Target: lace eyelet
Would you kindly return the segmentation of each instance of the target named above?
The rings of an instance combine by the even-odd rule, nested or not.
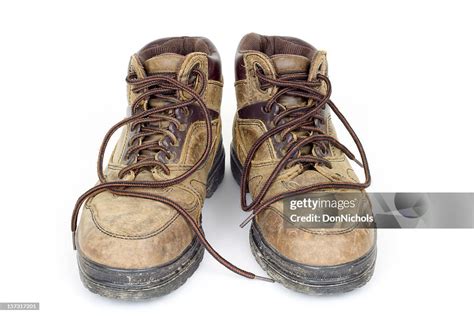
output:
[[[271,113],[271,109],[267,109],[267,105],[265,104],[266,105],[262,105],[261,109],[263,110],[261,111],[267,114]]]
[[[265,75],[264,69],[263,68],[261,64],[257,62],[254,62],[253,69],[255,73],[255,74],[257,77],[257,73],[261,75]]]
[[[315,127],[319,127],[323,125],[324,124],[324,120],[318,117],[316,117],[313,119],[313,123]]]
[[[168,162],[174,160],[176,157],[176,153],[174,152],[166,152],[166,156],[165,158]]]
[[[258,73],[262,75],[266,75],[265,74],[263,67],[257,62],[255,62],[253,66],[253,70],[255,73],[256,85],[258,90],[263,93],[267,93],[267,92],[270,88],[271,87],[265,88],[262,85],[262,83],[258,75],[256,74]]]
[[[134,162],[132,161],[134,161],[136,157],[136,153],[133,154],[127,153],[124,155],[124,159],[127,164],[132,163]]]
[[[170,146],[173,147],[179,147],[180,143],[179,145],[179,140],[177,137],[176,142],[171,142]]]
[[[182,112],[184,117],[188,117],[192,114],[192,110],[187,107],[185,107],[181,109]]]
[[[188,78],[187,79],[187,85],[192,89],[196,91],[198,90],[199,86],[201,83],[199,79],[200,74],[200,70],[202,67],[202,66],[201,62],[197,62],[191,69],[189,73],[190,74]],[[195,75],[192,79],[191,75],[193,74]]]
[[[325,149],[320,147],[317,148],[317,153],[321,156],[323,157],[327,154]]]

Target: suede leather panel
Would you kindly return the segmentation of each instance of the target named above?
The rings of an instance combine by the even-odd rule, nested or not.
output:
[[[220,112],[221,103],[222,99],[222,94],[223,86],[222,82],[209,80],[205,91],[204,100],[208,108],[218,113]]]
[[[174,73],[178,72],[181,67],[185,57],[183,55],[172,53],[164,53],[151,58],[147,60],[143,63],[144,68],[146,69],[148,74]]]
[[[246,71],[246,78],[236,82],[235,87],[236,85],[237,104],[239,108],[245,105],[259,102],[267,100],[276,93],[276,88],[272,88],[264,90],[260,87],[259,81],[255,74],[258,66],[262,70],[265,75],[275,78],[276,73],[270,58],[264,54],[256,51],[249,51],[242,54]]]
[[[98,229],[92,217],[92,213],[86,210],[82,213],[81,220],[81,227],[78,232],[78,248],[82,255],[95,262],[101,264],[114,268],[127,269],[142,269],[154,267],[169,263],[178,257],[192,242],[193,234],[188,225],[182,217],[178,217],[165,229],[160,233],[143,239],[119,237],[110,235]]]

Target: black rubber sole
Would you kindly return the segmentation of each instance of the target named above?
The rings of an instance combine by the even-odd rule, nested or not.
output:
[[[297,263],[279,255],[275,250],[265,243],[260,234],[256,225],[252,224],[250,232],[250,243],[252,252],[257,261],[271,278],[288,288],[295,291],[311,295],[326,295],[343,293],[351,291],[364,285],[370,280],[373,274],[376,258],[376,247],[372,248],[366,255],[352,262],[342,264],[333,266],[309,266]]]
[[[174,261],[165,265],[144,269],[117,269],[93,262],[85,257],[80,251],[77,251],[77,257],[81,282],[92,292],[108,298],[127,300],[141,300],[153,298],[165,295],[175,290],[185,283],[188,278],[195,272],[203,258],[204,252],[204,248],[196,237],[194,238],[190,246]],[[211,197],[216,190],[223,179],[225,171],[225,153],[222,144],[220,145],[212,167],[208,176],[206,196],[207,198]]]
[[[376,245],[364,256],[354,261],[338,265],[330,266],[309,266],[295,262],[279,254],[276,250],[266,243],[254,221],[250,230],[250,244],[252,252],[258,263],[267,273],[271,278],[288,288],[295,291],[311,295],[323,295],[344,293],[355,289],[362,286],[368,282],[373,275],[376,258]],[[231,169],[235,180],[240,184],[242,168],[232,147],[231,152]]]
[[[203,258],[204,248],[196,238],[185,252],[175,261],[167,265],[145,269],[118,269],[105,266],[86,259],[79,251],[77,256],[81,281],[92,292],[108,298],[127,300],[141,300],[148,299],[165,295],[180,287],[195,272]]]

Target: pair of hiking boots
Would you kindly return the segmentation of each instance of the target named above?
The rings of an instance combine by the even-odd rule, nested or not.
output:
[[[223,84],[220,59],[217,50],[208,39],[200,37],[181,37],[160,39],[147,45],[131,57],[127,78],[129,107],[127,117],[112,127],[106,135],[100,149],[97,168],[99,183],[78,199],[72,217],[73,241],[77,254],[81,279],[88,289],[104,296],[123,299],[144,299],[166,294],[182,285],[196,270],[206,250],[219,262],[234,272],[248,278],[279,282],[296,291],[312,294],[329,294],[349,291],[366,283],[373,273],[376,254],[376,238],[374,229],[353,227],[341,229],[310,229],[291,225],[285,216],[283,199],[298,194],[325,191],[363,191],[371,183],[367,160],[361,143],[345,118],[330,99],[331,85],[327,75],[326,53],[301,40],[289,37],[266,36],[250,33],[240,41],[235,63],[237,110],[233,126],[233,139],[230,151],[232,174],[240,185],[242,209],[251,213],[244,224],[251,222],[250,241],[252,253],[270,277],[260,277],[236,267],[215,251],[206,239],[201,226],[201,212],[205,198],[211,197],[224,177],[225,157],[221,134],[220,110]],[[349,164],[349,159],[356,160],[354,155],[338,141],[329,115],[334,112],[353,137],[361,156],[366,179],[362,184]],[[122,127],[122,132],[105,170],[103,166],[104,153],[111,136]],[[245,196],[249,191],[252,198],[250,204]],[[77,225],[81,205],[84,209]]]

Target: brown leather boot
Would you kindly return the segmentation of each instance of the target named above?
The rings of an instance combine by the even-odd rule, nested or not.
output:
[[[224,151],[221,141],[220,103],[223,85],[219,55],[214,46],[208,39],[200,37],[179,37],[162,39],[152,42],[131,57],[127,78],[128,88],[128,116],[110,129],[101,146],[98,164],[99,183],[79,198],[74,211],[72,221],[73,238],[77,253],[81,279],[88,289],[103,296],[124,299],[142,299],[166,294],[182,285],[195,271],[203,257],[204,246],[219,260],[223,260],[208,244],[200,228],[201,211],[205,197],[211,197],[224,176]],[[105,171],[102,167],[104,152],[111,135],[122,126],[123,130]],[[79,208],[85,203],[79,225],[76,230]]]
[[[347,121],[330,99],[331,87],[327,74],[326,53],[297,38],[248,34],[241,40],[236,57],[236,93],[238,108],[234,123],[231,163],[234,177],[241,185],[242,208],[253,213],[244,224],[252,219],[250,234],[251,248],[258,262],[273,279],[296,291],[312,294],[327,294],[349,291],[366,283],[373,273],[376,254],[375,230],[355,224],[347,228],[303,228],[286,218],[283,199],[288,199],[302,193],[329,192],[357,192],[365,195],[364,190],[371,183],[367,160],[362,145]],[[337,139],[331,119],[331,112],[336,114],[348,130],[355,142],[362,158],[360,165],[364,168],[366,180],[362,184],[358,179],[348,160],[358,160]],[[252,203],[246,202],[246,192],[251,192]]]

